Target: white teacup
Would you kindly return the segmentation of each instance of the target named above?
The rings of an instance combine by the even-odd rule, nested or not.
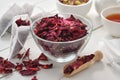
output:
[[[120,14],[120,6],[111,6],[113,7],[109,7],[102,10],[101,15],[102,22],[104,26],[112,36],[116,37],[120,37],[120,22],[116,22],[108,19],[106,18],[108,15],[115,14]]]
[[[86,3],[78,5],[69,5],[61,3],[59,0],[56,0],[56,2],[57,8],[60,13],[69,13],[76,14],[84,16],[86,16],[86,15],[89,11],[91,7],[92,3],[93,0],[90,0]]]

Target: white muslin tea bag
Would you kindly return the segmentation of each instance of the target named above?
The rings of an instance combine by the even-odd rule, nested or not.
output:
[[[118,38],[116,39],[104,39],[100,42],[99,43],[98,47],[99,45],[98,49],[102,51],[104,54],[104,60],[106,64],[107,62],[107,65],[111,67],[115,70],[119,72],[120,72],[120,64],[119,66],[120,62],[120,53],[119,55],[120,51],[120,44],[119,46],[120,42],[120,39]]]
[[[34,6],[30,4],[26,3],[25,4],[21,6],[17,4],[14,4],[3,14],[1,19],[0,20],[0,37],[1,37],[7,32],[5,31],[9,31],[10,33],[11,29],[11,26],[13,17],[18,16],[16,15],[29,14],[27,15],[31,16]]]
[[[30,16],[31,20],[34,21],[39,18],[43,16],[43,15],[47,13],[48,12],[43,11],[45,10],[41,8],[42,7],[36,6],[33,8],[32,14]]]
[[[12,21],[13,17],[19,14],[22,14],[24,12],[23,9],[16,4],[13,4],[2,16],[0,20],[0,36],[3,36],[10,26],[11,26],[12,22],[11,19]]]
[[[13,20],[11,32],[11,40],[10,49],[10,53],[9,58],[12,58],[13,57],[20,52],[20,49],[21,51],[24,47],[24,44],[29,34],[30,29],[30,25],[22,25],[18,26],[16,22],[16,21],[21,19],[22,20],[26,21],[27,23],[29,21],[31,25],[31,20],[27,14],[23,15],[19,15],[14,17]]]
[[[34,8],[34,5],[27,3],[25,3],[22,7],[24,10],[25,14],[28,14],[28,16],[31,16],[32,13]]]

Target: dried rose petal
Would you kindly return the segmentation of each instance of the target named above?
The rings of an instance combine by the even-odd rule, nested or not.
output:
[[[72,66],[68,66],[64,71],[65,74],[69,74],[74,70]]]
[[[20,54],[20,53],[15,56],[16,57],[19,59],[21,59],[23,56],[23,59],[28,58],[29,59],[30,52],[30,48],[29,47],[25,53],[25,56],[24,53]]]
[[[23,61],[24,66],[28,66],[32,64],[32,60],[27,60],[29,61]]]
[[[0,74],[2,74],[4,70],[4,67],[0,65]]]
[[[87,34],[87,30],[86,27],[88,26],[81,22],[78,18],[77,20],[72,14],[69,18],[64,19],[63,17],[59,17],[57,13],[56,15],[49,17],[42,18],[40,21],[36,22],[36,27],[34,31],[37,36],[46,40],[48,40],[58,42],[70,41],[78,39],[83,37]]]
[[[37,73],[37,71],[31,70],[23,70],[19,72],[21,73],[20,74],[24,76],[28,76],[33,75]]]
[[[23,54],[18,54],[15,56],[19,59],[21,59],[23,56]]]
[[[30,52],[30,48],[28,48],[24,56],[24,58],[28,58],[29,61],[30,57],[29,59]]]
[[[35,76],[30,80],[38,80],[36,76]]]
[[[94,54],[90,54],[92,55],[87,55],[79,59],[82,61],[84,62],[82,63],[85,63],[91,60],[92,58],[93,60]]]
[[[48,61],[47,55],[46,57],[42,52],[38,58],[38,60],[41,60]]]
[[[4,60],[3,66],[6,68],[15,68],[15,65],[11,62],[7,60]]]
[[[39,66],[39,61],[40,60],[36,59],[32,61],[32,64],[35,66]]]
[[[92,55],[87,55],[83,57],[79,57],[72,63],[70,64],[72,65],[67,66],[65,70],[64,71],[65,74],[69,74],[74,70],[78,69],[81,65],[91,60],[92,58],[93,60],[94,54],[90,54]]]
[[[39,71],[41,69],[38,67],[29,67],[26,69],[30,70]]]
[[[17,63],[17,65],[15,67],[16,70],[19,71],[23,69],[23,64],[21,63]]]
[[[17,20],[16,19],[16,23],[18,27],[21,26],[29,26],[30,25],[30,21],[22,20],[21,18]]]
[[[8,74],[13,72],[14,71],[10,68],[5,68],[4,71],[5,74]]]
[[[33,60],[29,59],[25,61],[22,61],[22,63],[16,63],[16,65],[9,61],[7,60],[9,59],[4,60],[4,58],[0,57],[0,74],[4,73],[7,74],[14,72],[13,71],[14,68],[15,70],[20,72],[21,75],[26,76],[33,75],[37,73],[37,71],[41,70],[40,69],[40,66],[45,69],[47,69],[52,68],[52,64],[47,64],[45,65],[39,64],[39,59],[37,58]],[[29,53],[30,48],[26,51],[25,55],[25,59],[27,56],[28,58],[30,54]],[[47,57],[45,55],[41,55],[43,56],[39,57],[40,59],[47,60]],[[21,55],[20,55],[20,56],[24,57]],[[33,80],[35,79],[34,77]]]
[[[78,68],[79,68],[80,64],[79,65],[78,61],[75,62],[71,64],[73,65],[71,65],[74,70]]]
[[[4,59],[3,57],[0,57],[0,61]]]
[[[27,68],[35,68],[39,66],[39,62],[36,58],[35,60],[23,61],[24,66]]]
[[[2,57],[0,57],[0,63],[1,65],[4,61],[4,58]]]
[[[92,58],[96,55],[92,54],[90,56],[89,55],[90,59],[94,59]]]
[[[53,64],[40,64],[40,66],[44,69],[49,69],[53,67]]]

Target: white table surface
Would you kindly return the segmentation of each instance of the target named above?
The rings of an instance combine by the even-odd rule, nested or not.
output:
[[[112,68],[108,66],[104,60],[104,59],[100,62],[96,63],[88,69],[83,71],[76,75],[70,78],[65,78],[64,76],[61,80],[120,80],[120,77],[118,73],[114,71],[113,70]],[[5,11],[6,10],[14,3],[16,3],[20,5],[25,3],[27,2],[33,4],[35,4],[41,7],[46,11],[49,12],[55,10],[57,10],[55,2],[55,0],[0,0],[0,16],[2,16],[2,15]],[[102,25],[100,28],[94,30],[91,37],[89,42],[85,48],[82,53],[88,54],[92,53],[98,49],[98,44],[103,38],[107,38],[111,36],[109,34],[106,30]],[[63,66],[64,64],[57,63],[53,62],[54,63],[54,67],[51,69],[47,70],[41,69],[36,75],[38,78],[38,80],[60,80],[61,76],[62,78],[62,72]],[[10,36],[10,34],[6,34],[3,38],[0,38],[0,56],[7,58],[9,54]],[[34,58],[38,56],[41,51],[38,49],[35,43],[32,38],[29,38],[25,44],[25,47],[28,48],[30,47],[33,54],[31,54],[31,58]],[[2,80],[31,80],[31,79],[33,76],[26,77],[22,76],[17,72],[13,72],[12,74],[8,76],[1,79]],[[95,16],[97,15],[95,11],[93,11],[92,14],[88,14],[95,18],[93,19],[94,27],[95,28],[96,28],[100,26],[100,22],[98,18]],[[94,8],[93,6],[92,8]]]

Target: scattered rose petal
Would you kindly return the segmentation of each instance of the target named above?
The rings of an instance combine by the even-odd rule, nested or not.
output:
[[[20,54],[20,53],[15,56],[19,59],[21,59],[23,56],[23,54]]]
[[[19,71],[23,69],[23,64],[21,63],[17,63],[17,64],[15,68],[18,72]]]
[[[35,76],[30,80],[38,80],[36,76]]]
[[[3,57],[0,57],[0,61],[4,59]]]
[[[29,59],[30,52],[30,48],[28,48],[24,56],[24,58],[28,58],[29,61],[30,57]]]
[[[0,65],[0,74],[2,74],[4,70],[4,67]]]
[[[41,69],[38,67],[29,67],[26,69],[30,70],[39,71]]]
[[[41,60],[48,61],[48,59],[42,52],[38,58],[38,60]]]
[[[8,61],[8,59],[6,59],[5,61],[4,59],[3,66],[6,68],[15,68],[15,66],[12,62]]]
[[[24,76],[28,76],[33,75],[37,73],[37,71],[31,70],[23,70],[19,72],[21,73],[20,74]]]
[[[49,69],[53,67],[53,64],[40,64],[40,66],[44,69]]]
[[[48,59],[43,53],[37,58],[33,60],[29,58],[30,52],[29,54],[30,50],[30,48],[28,49],[27,50],[25,53],[25,56],[22,55],[24,54],[19,54],[18,53],[17,58],[20,59],[23,57],[23,58],[27,58],[29,59],[24,60],[20,63],[16,63],[16,65],[8,60],[9,59],[5,59],[1,57],[0,58],[0,74],[4,74],[2,73],[7,74],[14,72],[12,71],[14,70],[19,71],[20,74],[24,76],[28,76],[36,74],[38,70],[39,71],[41,66],[42,68],[47,69],[52,68],[53,64],[44,64],[46,65],[39,64],[39,61],[42,60],[48,60]],[[36,76],[35,78],[34,76],[33,80],[37,80]]]
[[[5,74],[8,74],[13,72],[14,71],[10,68],[5,68],[4,71]]]

